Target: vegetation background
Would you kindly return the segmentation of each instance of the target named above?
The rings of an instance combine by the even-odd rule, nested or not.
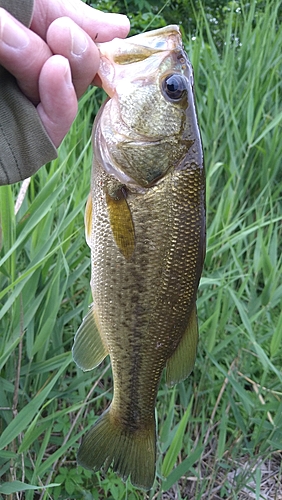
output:
[[[148,495],[133,488],[129,480],[125,485],[113,472],[93,474],[76,466],[76,453],[80,438],[108,404],[112,396],[111,370],[107,363],[90,373],[82,373],[73,362],[70,353],[74,335],[90,303],[90,254],[84,238],[83,212],[90,184],[92,153],[90,142],[92,122],[103,97],[101,90],[93,88],[81,99],[78,117],[60,149],[58,159],[44,167],[33,178],[16,214],[15,206],[21,185],[0,187],[0,497],[31,500],[62,499],[211,499],[282,499],[282,413],[282,323],[281,236],[282,152],[281,125],[282,37],[280,0],[233,1],[167,0],[98,0],[97,7],[104,10],[128,13],[131,20],[132,34],[172,23],[181,25],[185,46],[194,67],[196,100],[204,147],[207,177],[207,257],[199,291],[198,308],[201,333],[196,367],[188,380],[171,389],[161,383],[157,404],[158,432],[158,452],[157,475],[154,487]]]

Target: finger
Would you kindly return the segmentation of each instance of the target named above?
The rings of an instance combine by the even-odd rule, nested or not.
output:
[[[69,129],[77,113],[77,97],[72,83],[71,72],[68,60],[60,55],[54,55],[46,61],[42,69],[39,79],[39,89],[41,101],[37,108],[38,113],[47,132],[56,147],[58,147]]]
[[[93,80],[98,70],[100,57],[99,52],[95,44],[89,36],[78,26],[70,19],[65,16],[54,21],[50,26],[47,32],[47,42],[53,53],[62,55],[68,59],[70,63],[73,83],[78,97],[82,95]]]
[[[45,0],[35,0],[34,11],[31,28],[45,40],[48,27],[55,19],[66,16],[72,19],[78,25],[87,32],[90,37],[98,42],[108,41],[116,37],[123,38],[127,36],[130,28],[129,19],[125,15],[110,13],[105,13],[89,6],[80,0],[68,0],[68,3],[64,0],[49,0],[47,9]]]
[[[9,14],[4,9],[0,8],[0,63],[11,73],[16,77],[19,86],[25,95],[34,103],[39,103],[38,79],[42,66],[51,54],[51,51],[45,42],[38,36],[23,25]]]

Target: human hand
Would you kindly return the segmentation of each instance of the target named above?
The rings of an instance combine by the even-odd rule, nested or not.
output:
[[[116,37],[124,38],[128,34],[129,24],[127,17],[117,14],[106,14],[90,7],[79,0],[34,0],[34,10],[30,29],[28,29],[4,10],[0,8],[0,64],[14,75],[21,90],[37,108],[38,113],[47,132],[56,147],[60,144],[70,127],[76,115],[77,109],[77,100],[91,83],[96,83],[95,78],[99,65],[99,52],[94,41],[101,42],[108,41]]]

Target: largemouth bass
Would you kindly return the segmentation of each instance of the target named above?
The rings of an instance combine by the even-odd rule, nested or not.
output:
[[[165,366],[167,384],[174,384],[186,378],[194,366],[198,336],[196,296],[204,259],[205,247],[205,185],[202,148],[194,101],[192,67],[183,49],[179,28],[173,25],[122,40],[117,39],[98,45],[101,55],[100,76],[103,86],[110,98],[105,102],[95,120],[93,131],[94,156],[91,191],[85,213],[86,238],[91,250],[93,304],[76,335],[73,350],[74,359],[81,370],[91,370],[110,354],[114,384],[114,396],[111,404],[85,436],[78,453],[78,464],[95,471],[104,466],[104,471],[110,466],[125,479],[130,476],[131,482],[138,487],[148,489],[152,487],[155,475],[156,449],[155,402],[162,373]]]

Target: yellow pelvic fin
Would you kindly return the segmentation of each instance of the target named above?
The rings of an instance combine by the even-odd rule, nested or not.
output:
[[[173,385],[187,378],[194,366],[198,340],[198,325],[196,303],[191,312],[188,325],[180,342],[177,348],[173,354],[169,359],[167,363],[166,378],[167,385]]]
[[[90,193],[87,200],[85,211],[85,218],[84,216],[85,222],[85,235],[87,244],[91,247],[91,241],[92,221],[92,200],[91,193]]]
[[[102,340],[95,321],[94,305],[92,304],[91,308],[86,316],[83,320],[81,325],[75,335],[73,349],[72,347],[73,358],[78,367],[85,371],[91,370],[100,364],[107,355],[108,351]]]
[[[116,192],[116,196],[114,197],[106,193],[106,200],[110,223],[115,242],[120,251],[127,261],[130,259],[134,251],[135,243],[134,227],[131,213],[123,189],[121,189]]]
[[[103,469],[105,473],[111,464],[114,471],[118,474],[125,480],[130,476],[131,483],[139,488],[147,490],[152,488],[155,476],[156,448],[155,423],[152,418],[152,424],[149,428],[137,430],[130,430],[130,426],[122,426],[117,418],[113,417],[111,407],[103,413],[96,423],[85,436],[79,449],[77,459],[79,464],[88,469],[97,471],[104,465]]]

